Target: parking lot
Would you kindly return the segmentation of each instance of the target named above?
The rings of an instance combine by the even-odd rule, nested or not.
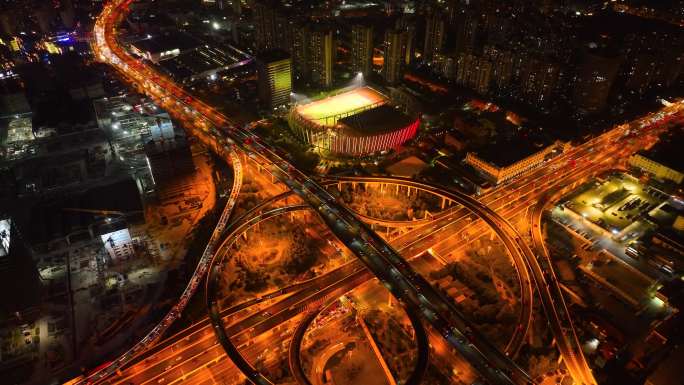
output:
[[[587,220],[616,235],[626,230],[628,234],[620,234],[626,238],[633,238],[644,231],[634,224],[646,213],[667,199],[666,195],[641,183],[631,175],[620,173],[614,173],[604,179],[599,179],[584,186],[565,203],[565,207],[573,211]]]

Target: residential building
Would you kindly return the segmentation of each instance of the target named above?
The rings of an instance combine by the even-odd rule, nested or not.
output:
[[[518,97],[531,105],[544,106],[551,100],[558,83],[561,69],[559,65],[551,61],[540,58],[532,57],[527,56],[521,64],[519,84],[519,93]]]
[[[276,7],[274,3],[270,1],[257,1],[253,6],[253,12],[254,24],[256,32],[255,41],[255,48],[256,52],[276,48],[276,37],[278,32],[276,29]]]
[[[392,29],[387,31],[386,31],[383,45],[384,53],[384,60],[382,73],[384,80],[390,84],[396,84],[402,80],[405,61],[407,32]]]
[[[310,75],[310,38],[311,36],[309,27],[304,25],[294,25],[292,33],[292,44],[291,51],[293,70],[293,79],[307,79]]]
[[[582,55],[582,59],[578,69],[574,84],[573,97],[573,102],[580,112],[587,113],[594,113],[602,111],[606,106],[610,91],[617,74],[621,60],[619,56],[596,49],[585,49]]]
[[[441,52],[445,41],[445,22],[440,13],[433,13],[427,16],[426,24],[425,37],[423,52],[423,60],[428,63],[432,62],[435,54]]]
[[[311,74],[311,80],[317,85],[321,87],[328,88],[332,86],[333,82],[333,68],[334,42],[331,29],[318,29],[311,32],[310,38],[309,63]]]
[[[351,46],[351,68],[354,73],[361,73],[365,75],[369,74],[371,70],[373,50],[373,28],[370,26],[360,24],[352,25]]]

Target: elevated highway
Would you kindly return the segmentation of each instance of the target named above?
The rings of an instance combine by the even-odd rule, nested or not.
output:
[[[212,268],[207,288],[207,300],[214,329],[227,353],[243,373],[255,383],[264,384],[272,383],[266,377],[257,370],[241,355],[233,342],[231,342],[232,335],[226,333],[226,326],[218,315],[220,311],[216,301],[216,278],[219,270]],[[236,224],[234,229],[221,246],[221,251],[212,262],[212,266],[221,266],[224,257],[229,257],[230,244],[248,228],[263,220],[282,213],[301,209],[303,206],[287,206],[260,213],[263,208],[277,199],[285,198],[289,193],[284,193],[275,197],[252,210],[254,216],[241,218],[242,223]],[[523,264],[520,278],[521,296],[521,309],[519,317],[520,327],[515,328],[512,336],[507,346],[507,354],[497,353],[507,358],[509,354],[515,354],[524,341],[524,337],[531,321],[532,305],[532,288],[531,283]],[[335,298],[371,277],[364,271],[360,271],[340,280],[339,284],[353,283],[353,285],[330,287],[334,297],[326,296],[325,291],[317,293],[308,298],[309,302],[302,304],[304,310],[309,310],[311,306],[315,306],[328,298]],[[436,186],[404,179],[394,178],[391,182],[403,185],[408,185],[428,191],[436,191],[459,203],[469,203],[463,197]],[[458,315],[468,333],[468,337],[462,337],[461,343],[472,344],[470,340],[485,341],[485,337],[459,311]],[[493,228],[503,239],[510,252],[515,255],[514,259],[523,263],[517,246],[507,233]],[[494,214],[479,206],[477,215],[486,215],[485,222],[496,225],[496,219],[489,219]],[[366,183],[368,179],[361,177],[356,181]],[[419,309],[407,311],[418,315]],[[449,333],[448,337],[454,338],[455,332]],[[491,346],[487,349],[498,351],[496,347]]]
[[[380,237],[359,220],[322,187],[305,174],[298,170],[277,154],[276,150],[249,131],[231,124],[229,119],[187,93],[183,89],[141,62],[120,47],[116,39],[116,24],[126,13],[131,0],[114,0],[106,5],[96,23],[94,44],[97,58],[112,65],[142,89],[160,99],[171,99],[180,111],[198,117],[198,122],[193,131],[200,131],[197,136],[212,147],[221,145],[225,148],[236,146],[266,162],[272,174],[296,193],[319,214],[332,231],[385,285],[398,299],[419,309],[423,317],[478,370],[483,377],[493,384],[510,384],[518,382],[532,382],[526,372],[507,357],[496,350],[483,338],[465,343],[466,324],[453,304],[432,288],[423,278],[408,267],[402,257]]]
[[[356,255],[383,280],[390,290],[401,299],[418,306],[423,316],[449,340],[458,350],[462,352],[485,377],[494,383],[511,383],[514,375],[526,382],[530,379],[510,360],[494,360],[497,364],[491,365],[486,355],[461,346],[448,336],[455,328],[462,336],[464,330],[458,330],[457,325],[465,326],[450,315],[448,303],[429,292],[430,300],[425,301],[420,298],[421,290],[427,289],[426,282],[409,269],[404,267],[402,259],[385,242],[358,220],[344,207],[338,204],[334,198],[308,177],[294,168],[276,154],[272,148],[250,133],[232,125],[228,119],[200,101],[195,99],[181,88],[132,57],[116,43],[116,23],[126,12],[131,0],[114,0],[105,7],[96,24],[94,49],[98,58],[116,67],[126,79],[156,100],[176,116],[182,116],[184,121],[193,123],[186,127],[219,154],[225,154],[237,145],[253,156],[261,158],[268,164],[270,172],[291,188],[320,214],[336,235],[345,242]],[[578,151],[590,151],[594,147],[586,146],[569,153],[579,157]],[[616,128],[609,135],[620,135]],[[107,373],[111,374],[113,370],[107,369]]]

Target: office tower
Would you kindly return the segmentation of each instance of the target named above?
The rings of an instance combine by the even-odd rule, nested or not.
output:
[[[423,60],[426,62],[431,62],[435,53],[441,52],[444,44],[445,36],[445,22],[439,13],[433,13],[428,16],[426,22],[425,39],[423,53]]]
[[[468,80],[472,77],[471,73],[475,66],[474,61],[478,60],[474,54],[461,52],[457,55],[456,62],[456,69],[455,80],[458,85],[468,86]]]
[[[367,75],[371,70],[373,50],[373,29],[371,26],[361,25],[352,25],[351,48],[351,68],[354,73],[360,73]]]
[[[654,54],[647,52],[641,52],[635,54],[628,59],[629,61],[624,65],[625,83],[625,88],[631,92],[639,94],[645,93],[649,88],[655,76],[659,69],[658,67],[660,63]]]
[[[456,24],[457,16],[463,9],[464,5],[460,4],[460,0],[447,0],[445,7],[445,14],[447,23],[450,25]]]
[[[678,78],[684,67],[684,53],[680,47],[684,44],[684,38],[666,30],[644,34],[632,33],[625,36],[621,51],[624,61],[621,65],[621,75],[625,90],[632,94],[643,94],[654,88],[663,87],[670,87]]]
[[[333,80],[333,63],[334,45],[332,31],[328,29],[319,29],[312,32],[310,38],[309,64],[311,73],[311,80],[320,87],[331,87]]]
[[[292,76],[292,63],[290,55],[286,52],[282,50],[265,51],[257,55],[256,61],[258,74],[258,85],[259,97],[263,104],[272,109],[288,105],[290,99]]]
[[[592,113],[599,112],[605,108],[610,91],[620,65],[621,60],[619,56],[604,52],[598,49],[585,49],[578,69],[574,84],[573,95],[573,100],[576,107],[583,113]]]
[[[405,60],[406,42],[406,32],[393,29],[386,31],[383,45],[384,49],[383,78],[390,84],[396,84],[402,79]]]

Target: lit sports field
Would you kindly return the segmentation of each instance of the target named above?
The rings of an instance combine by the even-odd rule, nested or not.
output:
[[[349,112],[363,109],[363,108],[376,103],[381,104],[386,101],[385,97],[379,93],[367,87],[361,87],[356,89],[296,107],[299,115],[308,120],[314,121],[318,124],[326,126],[332,126],[336,124],[338,118],[343,117]]]

